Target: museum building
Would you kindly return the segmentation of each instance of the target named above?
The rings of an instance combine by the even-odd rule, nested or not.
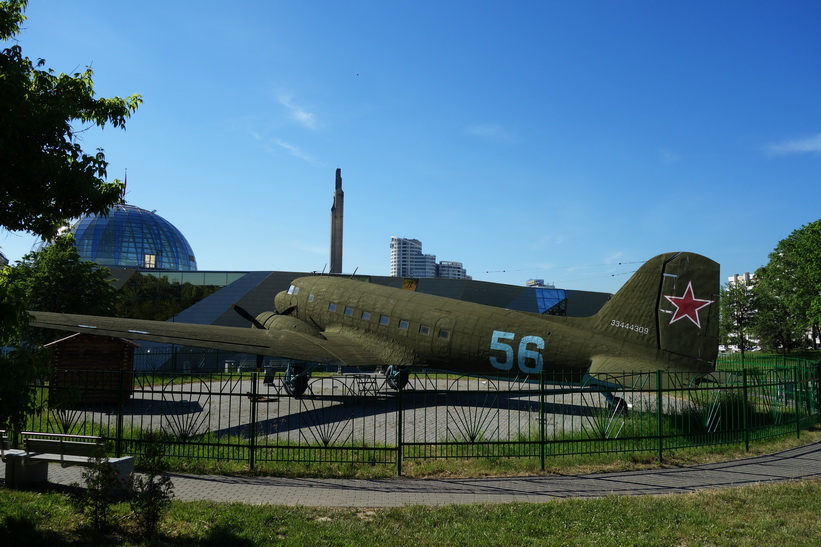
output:
[[[154,211],[150,211],[128,204],[112,206],[107,215],[87,215],[72,223],[69,230],[74,236],[77,249],[83,259],[108,267],[133,268],[145,270],[197,271],[197,266],[193,250],[184,236],[177,228]]]

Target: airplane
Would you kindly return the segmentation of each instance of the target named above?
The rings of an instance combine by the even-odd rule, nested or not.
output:
[[[311,364],[327,364],[386,367],[386,380],[391,389],[405,387],[410,369],[436,369],[483,376],[514,376],[537,380],[540,373],[569,372],[602,382],[610,393],[627,374],[660,370],[681,372],[697,378],[714,371],[718,351],[719,265],[710,259],[687,251],[657,255],[643,264],[597,314],[590,317],[562,317],[510,310],[368,283],[342,277],[317,275],[294,279],[288,290],[275,295],[275,309],[255,316],[236,306],[236,311],[250,322],[251,328],[217,326],[30,311],[32,326],[45,328],[242,352],[293,360],[286,370],[284,387],[291,396],[302,396],[307,388]],[[609,392],[608,402],[619,403]]]

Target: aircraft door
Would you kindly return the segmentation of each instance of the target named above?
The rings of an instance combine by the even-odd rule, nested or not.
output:
[[[451,312],[443,309],[434,309],[425,312],[422,317],[422,321],[418,341],[419,352],[430,356],[430,360],[436,362],[447,362],[449,359],[452,341],[454,333],[454,320]]]

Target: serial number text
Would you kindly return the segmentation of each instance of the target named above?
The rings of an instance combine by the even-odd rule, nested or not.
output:
[[[649,334],[649,328],[621,321],[615,320],[611,320],[611,326],[619,328],[622,328],[643,334]]]

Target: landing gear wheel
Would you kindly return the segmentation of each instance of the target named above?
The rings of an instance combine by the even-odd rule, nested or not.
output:
[[[409,370],[402,368],[391,364],[386,371],[386,380],[389,387],[395,390],[403,389],[407,385],[409,378]]]
[[[284,385],[286,392],[293,397],[298,397],[304,394],[308,385],[309,374],[305,371],[303,366],[297,365],[288,365],[285,376]]]

